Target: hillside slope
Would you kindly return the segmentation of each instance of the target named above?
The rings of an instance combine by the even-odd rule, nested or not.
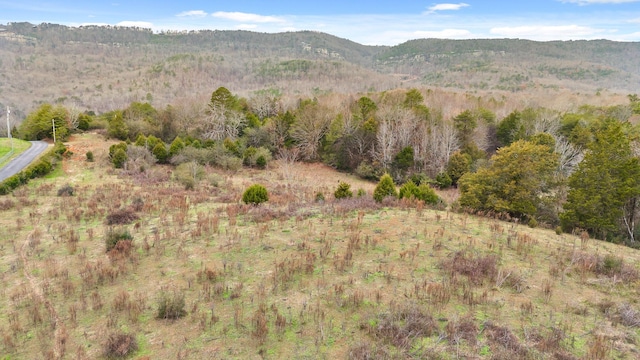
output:
[[[124,107],[133,101],[149,101],[160,107],[189,98],[205,97],[221,85],[242,96],[249,96],[259,90],[293,96],[311,96],[333,92],[346,93],[378,91],[404,87],[444,87],[457,91],[513,93],[527,91],[594,93],[607,90],[623,94],[640,92],[640,44],[605,41],[541,42],[521,40],[444,40],[426,39],[410,41],[393,47],[363,45],[327,34],[309,31],[269,34],[240,31],[199,31],[157,34],[145,29],[93,26],[74,28],[52,24],[11,23],[0,27],[0,105],[16,108],[16,117],[21,117],[42,102],[58,102],[100,112]]]
[[[290,168],[247,169],[231,174],[208,168],[206,179],[189,192],[168,178],[169,169],[158,165],[141,173],[113,172],[106,158],[110,142],[87,133],[67,143],[74,154],[63,160],[62,168],[46,179],[35,180],[10,196],[0,197],[0,273],[5,286],[0,307],[0,352],[13,358],[64,358],[91,359],[135,354],[131,358],[403,359],[424,358],[523,359],[638,359],[640,312],[638,297],[640,252],[626,247],[490,219],[431,209],[407,202],[374,203],[370,196],[374,185],[317,164],[299,164]],[[266,185],[271,199],[257,208],[239,203],[242,191],[255,182]],[[338,181],[345,181],[368,193],[360,198],[336,200],[331,195]],[[87,163],[83,155],[87,150],[96,154],[96,162]],[[314,201],[318,192],[326,194],[325,202]],[[113,244],[117,234],[127,234]]]

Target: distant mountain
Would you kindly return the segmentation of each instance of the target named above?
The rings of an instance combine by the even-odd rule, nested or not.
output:
[[[512,39],[458,40],[422,39],[406,42],[388,49],[377,55],[379,72],[391,69],[406,73],[414,73],[420,76],[422,82],[437,86],[443,86],[467,89],[497,89],[517,91],[533,87],[564,88],[575,90],[590,91],[602,89],[624,92],[637,92],[640,88],[640,43],[627,43],[604,40],[586,41],[564,41],[542,42]]]
[[[603,41],[537,42],[522,40],[442,40],[430,39],[412,40],[396,46],[367,46],[323,33],[307,31],[270,34],[245,31],[201,31],[154,33],[148,29],[101,26],[70,27],[53,24],[10,23],[0,26],[0,105],[10,105],[23,115],[42,102],[72,103],[80,107],[100,111],[123,107],[134,101],[150,101],[158,107],[191,97],[205,97],[221,85],[245,97],[261,90],[288,95],[306,96],[334,92],[348,93],[386,90],[392,88],[422,86],[450,88],[454,90],[519,92],[529,90],[592,92],[607,90],[623,93],[640,93],[640,43],[623,43]]]

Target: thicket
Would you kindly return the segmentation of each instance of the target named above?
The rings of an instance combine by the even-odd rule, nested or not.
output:
[[[637,147],[639,128],[627,123],[638,107],[637,95],[629,95],[630,104],[606,107],[584,106],[565,114],[543,108],[517,109],[500,119],[479,100],[479,105],[446,119],[436,104],[427,105],[423,92],[417,89],[401,90],[352,98],[338,106],[330,97],[303,98],[286,106],[280,102],[278,93],[266,93],[245,99],[232,94],[228,89],[221,87],[214,91],[206,104],[155,109],[148,103],[133,102],[126,108],[99,115],[77,114],[63,108],[45,104],[27,118],[19,131],[23,137],[48,137],[50,125],[45,126],[43,118],[54,119],[61,135],[80,129],[80,118],[93,129],[102,125],[107,136],[124,141],[111,147],[108,157],[114,166],[132,172],[143,172],[156,163],[181,166],[173,175],[187,188],[193,188],[201,175],[183,170],[190,164],[207,165],[233,172],[245,166],[263,169],[272,162],[319,161],[369,180],[380,181],[372,196],[379,202],[386,196],[412,197],[430,203],[436,201],[429,184],[444,189],[453,186],[460,190],[460,199],[453,207],[481,214],[500,214],[532,224],[565,229],[584,228],[593,236],[610,240],[635,242],[638,192],[635,185],[629,183],[634,177],[632,168],[619,167],[616,161],[595,163],[592,154],[605,151],[602,156],[617,155],[610,149],[598,149],[600,129],[608,122],[627,124],[617,137],[626,141],[632,149]],[[598,191],[598,182],[589,179],[594,173],[604,174],[620,181],[608,188],[622,189],[615,193]],[[608,223],[596,224],[588,218],[597,218],[604,213]],[[8,179],[10,188],[21,182],[21,178]],[[406,185],[398,196],[394,183]]]

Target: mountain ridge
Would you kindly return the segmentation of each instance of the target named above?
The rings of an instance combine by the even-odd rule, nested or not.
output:
[[[37,25],[23,22],[0,25],[0,72],[0,105],[10,105],[23,114],[43,102],[73,102],[88,109],[104,111],[136,101],[147,100],[161,106],[187,95],[204,96],[219,86],[225,86],[243,96],[265,90],[296,96],[312,96],[322,93],[358,93],[410,87],[433,87],[478,93],[486,92],[561,91],[592,93],[607,91],[625,94],[640,92],[640,43],[602,40],[556,41],[545,42],[517,39],[472,39],[468,40],[416,39],[393,46],[370,46],[317,31],[262,33],[240,30],[208,30],[154,33],[149,29],[93,25],[78,27],[44,23]]]

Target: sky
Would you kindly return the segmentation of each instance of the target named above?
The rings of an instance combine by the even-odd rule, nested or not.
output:
[[[268,1],[264,0],[208,0],[157,1],[142,0],[82,1],[74,0],[10,1],[0,0],[0,25],[11,22],[52,23],[74,26],[94,24],[145,27],[155,31],[194,30],[245,30],[270,33],[305,30],[320,31],[367,45],[396,45],[412,39],[425,38],[467,39],[488,38],[516,38],[543,41],[559,40],[604,39],[619,41],[640,41],[640,0],[561,0],[507,1],[465,0],[461,2],[438,2],[407,0],[388,1],[384,0],[353,1],[345,0],[321,0],[317,1],[295,0]]]

